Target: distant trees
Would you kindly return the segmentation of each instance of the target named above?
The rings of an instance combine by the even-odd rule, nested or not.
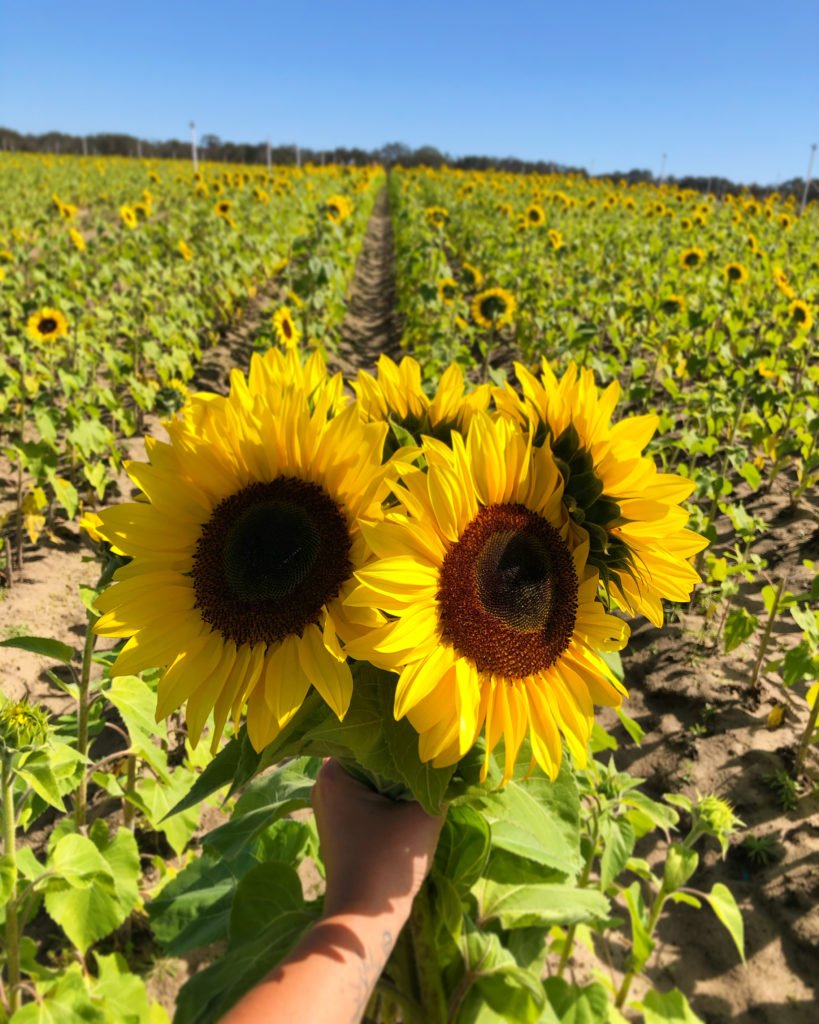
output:
[[[482,155],[471,155],[455,158],[431,145],[425,145],[414,149],[401,142],[391,142],[373,150],[351,147],[316,150],[283,144],[270,146],[270,160],[275,165],[292,165],[298,162],[351,164],[359,166],[376,163],[389,167],[397,165],[407,167],[425,166],[435,168],[445,165],[466,170],[497,170],[515,173],[574,173],[588,177],[587,170],[548,161],[529,161],[510,156],[501,158]],[[11,129],[0,127],[0,149],[16,151],[82,155],[121,156],[157,159],[186,157],[190,152],[190,142],[177,139],[163,140],[142,140],[124,133],[99,133],[83,137],[57,132],[36,135],[19,133]],[[268,158],[268,143],[236,143],[222,140],[217,134],[207,133],[198,142],[200,157],[212,161],[248,164],[265,164]],[[774,190],[772,186],[740,185],[722,177],[688,176],[676,178],[667,175],[662,181],[686,188],[723,195],[727,192],[749,191],[758,196],[764,196]],[[645,168],[598,176],[618,181],[622,178],[631,184],[657,182],[653,173]],[[783,195],[794,194],[801,199],[805,179],[796,178],[780,184],[776,189]],[[809,198],[819,199],[819,181],[811,184]]]

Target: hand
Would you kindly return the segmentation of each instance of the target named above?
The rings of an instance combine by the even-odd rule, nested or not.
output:
[[[376,914],[392,908],[408,917],[412,902],[430,867],[444,818],[430,816],[415,802],[394,801],[373,791],[351,777],[337,761],[330,759],[322,767],[313,790],[312,799],[326,872],[325,915],[354,911]]]

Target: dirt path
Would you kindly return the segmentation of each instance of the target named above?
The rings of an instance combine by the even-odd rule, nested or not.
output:
[[[346,377],[355,376],[358,370],[372,367],[380,354],[385,353],[394,358],[400,355],[401,325],[396,310],[396,292],[395,267],[392,225],[386,187],[377,196],[356,267],[347,312],[341,327],[341,341],[338,353],[329,360],[332,369],[342,371]]]

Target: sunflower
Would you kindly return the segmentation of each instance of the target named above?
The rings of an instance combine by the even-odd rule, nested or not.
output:
[[[746,267],[740,262],[733,261],[728,263],[724,266],[723,271],[726,281],[730,285],[747,283],[748,278],[748,272]]]
[[[692,247],[683,251],[679,258],[680,266],[684,269],[695,269],[701,265],[705,258],[705,251],[698,247]]]
[[[693,220],[689,217],[686,216],[681,218],[680,223],[681,229],[685,231],[689,231],[693,229]]]
[[[443,228],[449,220],[449,211],[443,207],[433,206],[426,208],[425,213],[428,223],[432,226],[438,229]]]
[[[777,288],[786,298],[795,299],[795,292],[789,281],[786,273],[782,268],[775,266],[773,269],[772,275]]]
[[[458,292],[458,286],[456,281],[450,277],[438,280],[437,285],[437,291],[440,301],[447,305],[451,305],[457,296]]]
[[[348,199],[342,195],[332,195],[325,201],[324,208],[327,220],[337,225],[341,224],[351,216],[353,210],[352,205]]]
[[[177,250],[184,260],[187,262],[193,260],[193,252],[191,248],[185,240],[180,239],[177,244]]]
[[[285,348],[295,348],[300,340],[301,334],[295,323],[290,309],[286,306],[282,306],[273,316],[273,324],[277,339]]]
[[[136,229],[138,222],[138,218],[134,208],[126,204],[122,204],[119,209],[120,216],[124,225],[130,229]]]
[[[461,278],[465,288],[468,290],[474,290],[480,288],[483,282],[483,273],[476,267],[468,262],[464,261],[461,266]]]
[[[545,212],[541,206],[535,203],[531,203],[527,208],[524,214],[524,221],[527,227],[542,227],[546,219]]]
[[[667,315],[674,315],[683,312],[686,307],[686,303],[685,298],[681,295],[674,293],[667,296],[660,301],[660,310]]]
[[[472,301],[471,308],[473,318],[478,325],[488,330],[511,323],[516,309],[516,301],[511,292],[503,288],[495,287],[480,292]]]
[[[231,212],[233,204],[231,200],[227,199],[222,199],[217,201],[213,208],[215,214],[221,218],[230,221],[231,219]]]
[[[788,214],[784,213],[780,213],[777,217],[777,222],[783,229],[788,230],[793,226],[794,218]]]
[[[564,247],[565,243],[562,234],[558,229],[553,228],[548,230],[547,236],[554,250],[558,250]]]
[[[154,667],[162,668],[156,713],[158,721],[186,701],[190,740],[196,744],[212,709],[214,749],[230,714],[237,720],[246,703],[248,738],[260,751],[297,712],[312,685],[341,720],[346,712],[352,692],[352,677],[339,641],[379,622],[374,612],[344,610],[343,601],[355,586],[353,571],[363,566],[366,551],[358,526],[361,515],[374,522],[379,518],[385,424],[363,424],[354,405],[332,416],[333,387],[325,375],[316,387],[309,386],[297,359],[272,350],[264,358],[254,355],[248,380],[234,370],[229,396],[194,395],[167,425],[169,444],[146,438],[149,463],[127,463],[127,471],[147,500],[105,509],[98,533],[132,557],[131,563],[116,572],[113,585],[97,600],[97,635],[129,638],[112,667],[113,675],[130,674]]]
[[[618,650],[626,642],[627,625],[608,613],[596,599],[598,576],[587,564],[588,543],[577,541],[563,507],[561,476],[548,448],[534,449],[518,425],[481,414],[472,419],[466,440],[454,433],[452,449],[430,438],[423,440],[428,472],[409,470],[394,492],[404,508],[365,530],[365,539],[377,558],[355,574],[360,584],[346,600],[351,610],[376,608],[389,617],[383,626],[367,631],[348,645],[349,653],[398,674],[394,711],[396,718],[406,716],[419,734],[419,756],[439,767],[458,762],[485,729],[487,759],[503,735],[506,782],[511,776],[521,743],[529,731],[534,758],[553,779],[561,762],[561,732],[579,765],[585,764],[594,703],[619,706],[624,692],[596,650]]]
[[[26,332],[31,341],[38,342],[53,341],[68,335],[69,327],[67,319],[61,311],[53,308],[46,307],[39,310],[29,316],[26,326]]]
[[[659,627],[663,622],[662,598],[685,603],[700,577],[688,560],[707,545],[707,540],[685,528],[689,514],[678,504],[691,494],[696,482],[676,475],[658,472],[653,458],[641,454],[658,427],[657,415],[631,416],[612,425],[611,418],[621,390],[615,380],[599,395],[591,369],[579,371],[573,362],[559,381],[544,359],[540,380],[519,364],[514,367],[524,395],[521,399],[510,387],[495,389],[494,398],[500,413],[530,427],[537,444],[548,445],[556,459],[565,484],[564,502],[575,527],[590,539],[589,562],[598,569],[610,595],[627,614],[642,614]]]
[[[799,299],[795,299],[789,304],[788,311],[790,323],[800,331],[809,331],[813,324],[813,316],[810,308],[807,303]]]
[[[69,230],[69,236],[72,243],[77,250],[81,252],[85,251],[86,247],[86,243],[84,237],[78,229],[71,227]]]

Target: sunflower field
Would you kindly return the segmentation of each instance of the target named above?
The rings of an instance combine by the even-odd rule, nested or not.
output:
[[[310,797],[325,758],[333,757],[366,786],[445,818],[434,862],[361,1019],[388,1024],[569,1024],[814,1020],[819,849],[819,349],[819,209],[777,196],[713,195],[585,177],[346,167],[269,167],[1,155],[0,160],[0,525],[0,643],[3,854],[0,860],[0,1020],[206,1024],[220,1019],[322,919],[325,869]]]

